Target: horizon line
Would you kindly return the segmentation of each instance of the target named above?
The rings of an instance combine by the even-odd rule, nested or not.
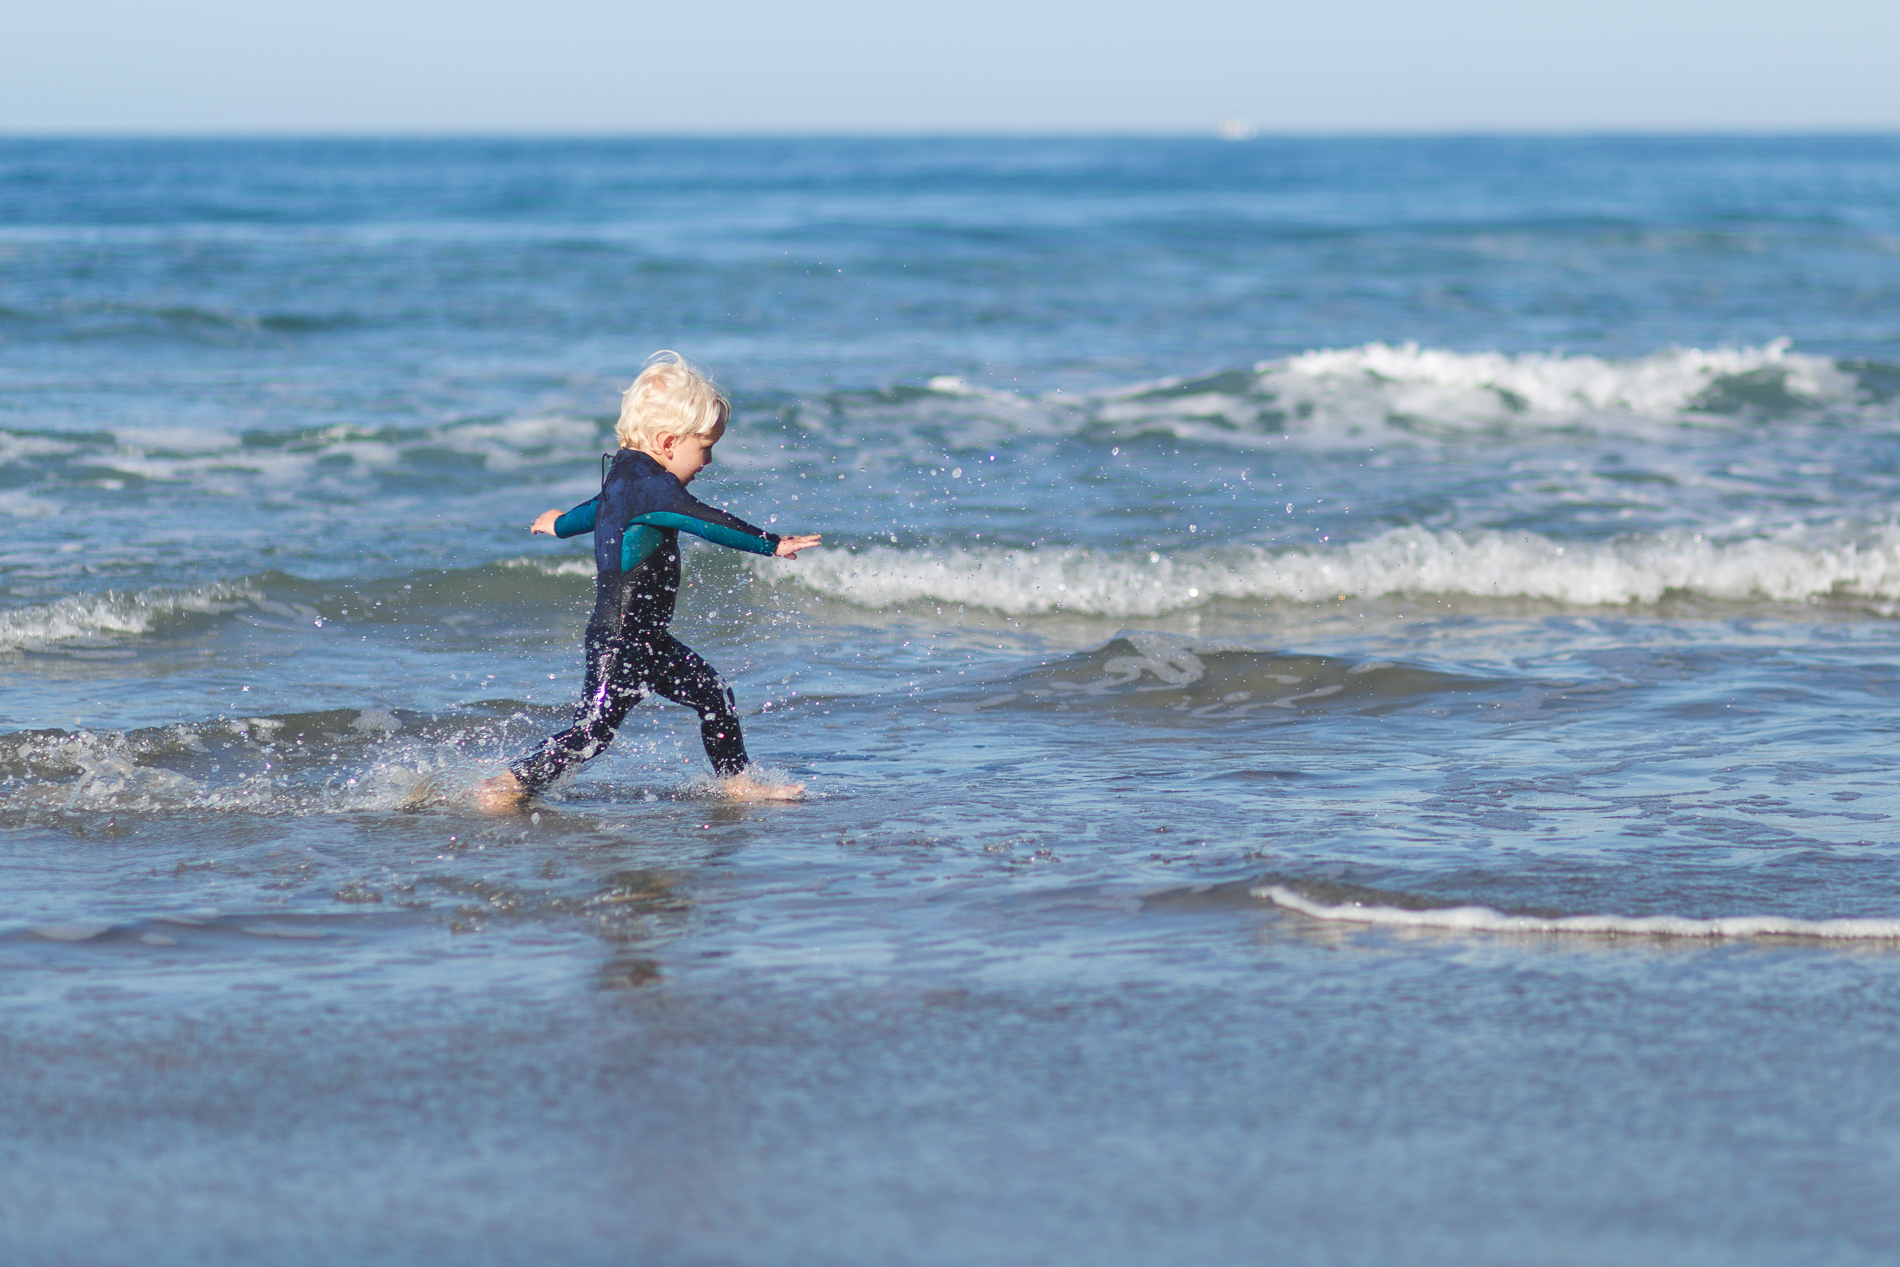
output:
[[[14,129],[0,123],[1,141],[596,141],[989,140],[1204,140],[1236,145],[1275,140],[1637,139],[1846,138],[1900,137],[1900,123],[1872,125],[1661,125],[1399,128],[1320,127],[1275,129],[1248,124],[1254,130],[1243,136],[1223,135],[1218,128],[1138,128],[860,129],[842,128],[774,129],[615,129],[476,127],[414,128],[178,128]]]

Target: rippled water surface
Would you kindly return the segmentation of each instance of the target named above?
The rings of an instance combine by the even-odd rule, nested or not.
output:
[[[1900,1246],[1900,1101],[1891,1074],[1900,1025],[1900,636],[1900,144],[1889,138],[1398,141],[0,142],[0,1257],[18,1263],[413,1263],[1886,1262]],[[689,546],[678,634],[732,678],[755,759],[811,792],[792,806],[720,800],[683,709],[643,706],[608,753],[519,818],[472,814],[468,788],[567,718],[593,582],[589,542],[527,537],[529,519],[592,495],[622,387],[659,346],[707,362],[737,400],[737,423],[693,492],[750,519],[827,538],[794,563]]]

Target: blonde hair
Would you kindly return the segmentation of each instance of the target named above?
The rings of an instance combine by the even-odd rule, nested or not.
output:
[[[657,448],[661,437],[668,435],[679,437],[708,435],[731,418],[731,404],[706,375],[673,350],[662,350],[649,357],[644,368],[624,394],[615,433],[621,447],[648,450]]]

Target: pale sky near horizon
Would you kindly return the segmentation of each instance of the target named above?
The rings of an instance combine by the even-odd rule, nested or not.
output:
[[[1166,9],[1114,0],[970,0],[957,6],[897,6],[862,0],[812,0],[796,5],[717,0],[676,7],[594,0],[333,0],[323,7],[243,0],[0,2],[0,133],[367,133],[1198,132],[1231,115],[1266,131],[1900,130],[1900,5],[1888,0],[1604,0],[1590,5],[1512,0],[1334,0],[1329,4],[1182,0]]]

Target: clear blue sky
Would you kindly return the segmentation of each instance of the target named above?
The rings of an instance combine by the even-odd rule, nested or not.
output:
[[[698,0],[675,7],[601,0],[305,0],[0,0],[0,132],[633,132],[1204,131],[1224,115],[1251,119],[1264,131],[1353,131],[1900,128],[1900,3],[1890,0],[1611,0],[1586,5],[1525,0],[1188,0],[1139,6],[1123,0],[967,0],[950,6],[876,0]]]

